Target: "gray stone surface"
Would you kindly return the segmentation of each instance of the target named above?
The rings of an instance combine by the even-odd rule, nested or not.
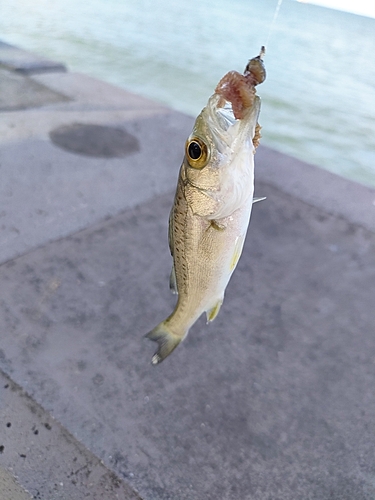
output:
[[[32,407],[39,408],[38,430],[48,420],[56,431],[54,449],[61,450],[61,466],[70,471],[72,450],[80,450],[83,467],[100,466],[100,459],[122,481],[137,489],[144,500],[296,500],[374,500],[375,494],[374,426],[375,422],[375,310],[375,192],[261,146],[256,156],[256,196],[267,196],[267,201],[255,205],[243,256],[227,290],[225,302],[216,321],[207,327],[201,317],[183,344],[158,368],[149,364],[155,346],[141,337],[171,312],[175,299],[167,289],[171,262],[167,241],[167,222],[185,139],[190,131],[193,119],[84,75],[45,73],[31,78],[70,100],[24,111],[2,112],[0,124],[0,228],[0,368],[32,397]],[[50,131],[79,124],[119,128],[137,138],[140,150],[121,158],[90,157],[66,151],[51,142]],[[32,453],[34,419],[22,404],[21,388],[11,393],[3,384],[5,395],[16,402],[3,405],[2,412],[13,411],[14,423],[23,418],[25,432],[10,456],[8,440],[0,457],[0,467],[22,467],[13,471],[27,490],[45,484],[36,473],[33,485],[19,455]],[[32,462],[42,463],[51,456],[39,449]],[[2,432],[3,439],[15,439],[16,434]],[[55,477],[59,478],[59,462],[55,456]],[[82,498],[76,490],[68,498]]]
[[[173,192],[104,223],[42,248],[0,267],[0,328],[3,333],[1,365],[79,439],[121,477],[136,487],[144,499],[316,499],[371,499],[375,496],[373,450],[375,351],[373,298],[375,294],[375,234],[287,195],[266,184],[258,183],[257,188],[268,200],[255,206],[243,257],[230,285],[219,317],[208,328],[202,319],[195,325],[185,342],[157,369],[149,365],[154,346],[141,336],[170,312],[174,301],[168,290],[170,259],[167,244],[167,220]]]
[[[54,500],[81,499],[88,498],[94,500],[140,500],[139,496],[128,486],[105,467],[101,461],[76,441],[72,435],[57,422],[20,387],[0,372],[0,500]],[[27,489],[21,487],[18,481]],[[14,474],[18,479],[17,483]]]

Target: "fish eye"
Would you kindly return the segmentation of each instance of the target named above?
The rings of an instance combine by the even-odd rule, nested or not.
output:
[[[209,158],[207,145],[199,138],[195,137],[187,141],[186,148],[186,155],[189,165],[194,168],[200,169],[204,167],[207,163]]]
[[[199,143],[195,141],[191,141],[188,147],[188,152],[191,159],[196,160],[197,160],[201,157],[202,153],[202,149]]]

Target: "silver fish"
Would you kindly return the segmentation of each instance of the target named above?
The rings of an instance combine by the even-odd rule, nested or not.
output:
[[[158,348],[151,361],[155,365],[164,360],[186,336],[190,328],[205,311],[208,322],[214,321],[223,302],[226,287],[241,255],[246,235],[253,203],[260,200],[253,198],[254,186],[254,153],[260,137],[258,118],[260,110],[260,99],[256,94],[255,86],[265,80],[265,72],[262,60],[264,52],[263,46],[260,55],[250,60],[243,75],[234,71],[227,73],[219,83],[207,104],[197,118],[193,130],[186,143],[184,159],[180,170],[176,193],[169,221],[169,245],[173,260],[170,284],[172,291],[178,295],[177,305],[171,315],[145,336],[158,343]]]

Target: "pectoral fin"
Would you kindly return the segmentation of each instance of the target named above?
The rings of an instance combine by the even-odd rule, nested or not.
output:
[[[219,231],[223,231],[225,230],[227,226],[224,224],[220,223],[217,221],[213,219],[210,222],[212,227],[216,230]]]
[[[211,322],[215,319],[218,314],[220,309],[223,302],[223,298],[220,298],[212,308],[207,311],[206,312],[207,323]]]

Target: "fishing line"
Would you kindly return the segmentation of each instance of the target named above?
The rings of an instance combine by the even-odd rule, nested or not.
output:
[[[270,36],[273,30],[279,13],[281,5],[283,0],[278,0],[278,2],[276,6],[273,18],[271,22],[270,26],[266,40],[265,47],[268,48],[268,44],[269,42]]]

